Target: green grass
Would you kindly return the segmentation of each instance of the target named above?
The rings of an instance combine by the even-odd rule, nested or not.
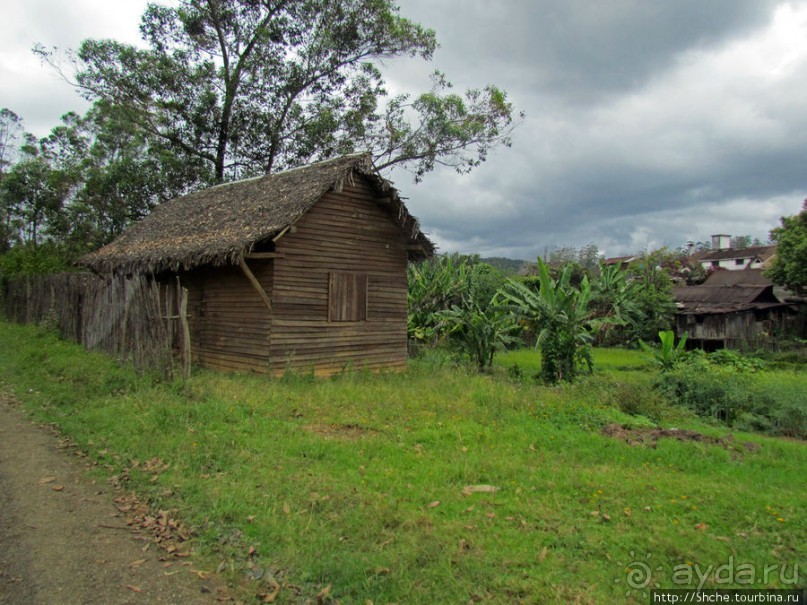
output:
[[[627,568],[631,562],[652,562],[653,583],[672,588],[675,570],[738,564],[787,566],[784,580],[772,576],[766,585],[786,587],[794,565],[807,570],[804,475],[807,467],[806,443],[735,432],[730,447],[664,439],[655,447],[631,445],[599,434],[604,423],[648,423],[622,412],[626,401],[648,394],[652,376],[639,355],[629,351],[597,351],[598,372],[572,386],[542,387],[529,380],[513,380],[506,369],[516,362],[527,374],[538,367],[534,352],[516,352],[500,357],[496,374],[483,377],[435,356],[414,361],[406,374],[349,374],[322,381],[293,375],[281,379],[198,371],[187,381],[167,384],[139,377],[102,356],[87,353],[40,330],[1,323],[0,328],[0,380],[37,419],[55,423],[112,474],[130,467],[131,486],[158,507],[172,509],[195,530],[194,547],[211,570],[223,562],[235,577],[246,573],[248,563],[267,570],[284,585],[276,602],[302,603],[330,585],[330,597],[343,603],[450,603],[627,602],[647,602],[627,585]],[[657,402],[655,420],[720,436],[727,431]],[[157,457],[170,465],[154,479],[131,465]],[[498,492],[463,495],[463,486],[495,485]],[[704,586],[721,587],[712,573]],[[258,557],[247,558],[250,545],[256,547]]]

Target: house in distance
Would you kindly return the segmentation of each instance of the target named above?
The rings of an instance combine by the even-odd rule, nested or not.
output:
[[[704,269],[725,269],[730,270],[763,269],[768,267],[771,260],[776,254],[776,245],[753,246],[742,248],[732,248],[731,243],[731,236],[718,234],[711,236],[712,242],[711,249],[693,254],[689,261],[700,263]]]
[[[216,186],[168,201],[109,244],[81,259],[81,264],[101,274],[147,274],[166,284],[179,282],[187,291],[187,323],[193,362],[211,368],[280,374],[289,369],[327,375],[349,368],[403,369],[407,358],[407,262],[432,257],[436,246],[421,232],[419,223],[407,210],[395,188],[375,172],[368,154],[354,154],[270,175]]]

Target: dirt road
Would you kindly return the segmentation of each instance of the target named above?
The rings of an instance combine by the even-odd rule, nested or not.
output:
[[[198,604],[217,603],[221,593],[211,582],[196,575],[193,559],[166,559],[164,551],[151,542],[149,536],[127,527],[125,517],[114,505],[115,490],[102,481],[92,481],[82,459],[61,449],[59,439],[48,431],[31,423],[16,404],[0,393],[0,603],[29,605],[43,603],[78,604]]]

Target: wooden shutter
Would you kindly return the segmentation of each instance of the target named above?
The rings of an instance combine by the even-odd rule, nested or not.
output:
[[[367,275],[362,273],[331,272],[329,278],[329,321],[333,322],[352,321],[365,321],[367,317]]]

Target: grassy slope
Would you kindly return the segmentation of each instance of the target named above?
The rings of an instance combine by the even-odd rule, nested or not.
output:
[[[94,458],[116,470],[157,456],[171,465],[155,479],[132,469],[132,486],[162,508],[173,508],[197,530],[197,547],[216,565],[223,556],[236,571],[243,566],[248,546],[257,547],[257,563],[286,584],[278,603],[316,595],[325,585],[340,602],[463,603],[478,597],[488,602],[624,602],[628,566],[633,560],[652,563],[654,583],[671,588],[674,570],[697,565],[703,570],[728,563],[785,566],[785,582],[796,564],[807,570],[803,547],[807,537],[804,480],[807,463],[805,443],[736,433],[733,448],[663,439],[656,448],[631,446],[598,434],[601,424],[627,419],[612,405],[621,381],[646,386],[648,373],[639,371],[640,360],[617,353],[601,353],[605,374],[571,387],[548,388],[471,374],[457,368],[418,362],[404,375],[351,375],[323,381],[294,377],[278,380],[198,371],[187,383],[155,384],[119,368],[102,356],[88,354],[43,332],[2,323],[0,327],[0,388],[13,391],[37,418],[56,423]],[[724,432],[681,415],[674,420],[714,435]],[[498,485],[499,492],[462,495],[464,485]],[[516,362],[529,374],[529,353],[501,360],[504,368]],[[767,585],[782,586],[778,573],[771,573]],[[759,451],[747,451],[744,442],[760,443]],[[719,587],[713,575],[704,585]]]

